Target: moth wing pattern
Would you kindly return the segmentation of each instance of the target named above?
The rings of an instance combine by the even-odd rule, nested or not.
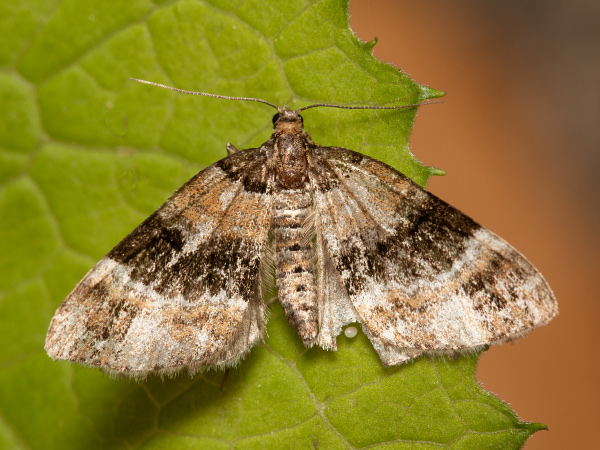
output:
[[[154,213],[125,238],[88,273],[60,306],[50,325],[45,347],[51,357],[103,368],[114,374],[122,373],[135,378],[142,378],[151,373],[169,375],[185,368],[192,373],[204,366],[234,365],[264,333],[264,304],[262,298],[260,275],[270,222],[271,210],[266,151],[261,148],[237,152],[200,172],[177,191]]]
[[[310,175],[315,206],[315,221],[322,240],[320,252],[328,255],[326,260],[336,267],[321,273],[336,273],[339,283],[345,289],[330,298],[341,305],[349,303],[370,340],[386,365],[398,364],[424,353],[449,354],[521,337],[533,328],[545,324],[557,314],[557,303],[546,281],[527,259],[503,240],[462,213],[419,186],[403,174],[381,162],[347,149],[332,147],[317,147],[313,152]],[[341,317],[337,323],[352,321]]]

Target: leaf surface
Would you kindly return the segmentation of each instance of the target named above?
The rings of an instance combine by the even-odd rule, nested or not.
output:
[[[295,108],[313,103],[396,105],[414,103],[441,96],[441,92],[419,85],[396,69],[373,58],[370,43],[359,42],[348,27],[346,0],[277,2],[260,0],[158,1],[133,0],[108,2],[0,0],[0,66],[0,237],[0,337],[0,447],[20,449],[173,448],[181,449],[346,448],[410,449],[517,448],[542,425],[522,423],[505,404],[479,387],[474,376],[478,354],[449,361],[423,359],[394,368],[384,368],[364,335],[338,338],[339,352],[305,349],[277,305],[272,307],[266,342],[255,347],[247,358],[223,380],[224,371],[138,383],[111,379],[98,371],[51,361],[43,349],[46,330],[55,309],[91,266],[198,170],[225,156],[225,144],[230,141],[240,149],[259,145],[269,137],[273,112],[265,106],[182,95],[128,81],[131,76],[183,88],[229,95],[253,96]],[[430,175],[442,172],[422,165],[409,152],[408,141],[415,109],[383,112],[324,109],[305,111],[304,121],[315,142],[351,148],[387,162],[424,185]]]

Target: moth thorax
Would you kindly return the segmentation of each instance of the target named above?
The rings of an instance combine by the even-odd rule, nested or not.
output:
[[[294,134],[280,134],[275,140],[276,163],[275,172],[276,181],[282,187],[288,189],[297,189],[302,187],[306,179],[307,164],[306,153],[306,143],[302,135]]]
[[[313,343],[317,336],[318,330],[318,311],[314,262],[314,251],[312,239],[313,227],[307,224],[307,218],[312,217],[312,200],[310,194],[307,190],[283,190],[275,194],[272,228],[276,271],[276,280],[279,300],[291,325],[295,328],[306,346]]]

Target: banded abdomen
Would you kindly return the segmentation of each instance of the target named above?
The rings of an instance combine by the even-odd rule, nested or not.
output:
[[[271,228],[274,238],[273,243],[276,271],[276,283],[278,290],[279,300],[291,325],[295,328],[306,346],[314,343],[318,332],[318,316],[314,261],[315,255],[313,244],[312,235],[314,228],[309,222],[312,217],[312,199],[309,192],[304,189],[290,190],[282,189],[274,195],[273,219]]]

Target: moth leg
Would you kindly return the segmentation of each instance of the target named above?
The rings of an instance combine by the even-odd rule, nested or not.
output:
[[[224,391],[226,381],[230,372],[230,368],[227,368],[223,376],[220,386],[220,391]]]
[[[226,146],[226,148],[228,156],[235,153],[238,153],[239,151],[233,144],[229,143],[227,143]]]
[[[274,296],[265,301],[265,305],[267,305],[267,306],[279,300],[278,296]]]

